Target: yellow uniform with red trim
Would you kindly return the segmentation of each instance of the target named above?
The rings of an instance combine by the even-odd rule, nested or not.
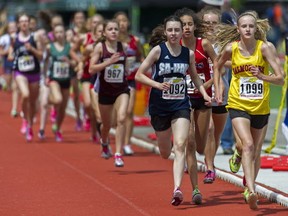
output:
[[[269,97],[270,91],[270,87],[268,82],[265,82],[252,75],[250,71],[250,67],[254,66],[258,67],[261,73],[268,75],[268,63],[262,55],[261,48],[263,41],[257,40],[257,41],[254,53],[250,56],[243,56],[240,51],[238,45],[239,42],[234,42],[232,45],[232,78],[229,90],[228,99],[228,104],[226,107],[227,109],[231,108],[244,111],[252,115],[264,115],[270,113]]]

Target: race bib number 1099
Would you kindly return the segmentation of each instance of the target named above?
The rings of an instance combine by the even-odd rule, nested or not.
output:
[[[240,98],[245,99],[263,99],[263,81],[258,79],[254,77],[241,77],[240,80],[240,84],[239,88],[240,94]]]

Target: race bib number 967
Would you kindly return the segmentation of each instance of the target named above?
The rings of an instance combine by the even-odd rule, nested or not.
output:
[[[113,64],[105,68],[104,78],[106,82],[111,83],[121,83],[123,82],[124,74],[124,68],[123,64]]]

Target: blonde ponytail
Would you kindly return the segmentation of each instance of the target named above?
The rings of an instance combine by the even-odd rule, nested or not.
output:
[[[217,28],[215,36],[216,46],[220,48],[221,52],[227,44],[235,41],[239,41],[240,39],[240,35],[237,30],[237,26],[231,25],[224,24],[220,24]],[[256,21],[256,26],[255,39],[257,40],[261,40],[265,42],[268,41],[266,37],[267,33],[270,29],[270,25],[269,24],[268,19],[259,19],[258,16],[257,12],[253,11],[247,11],[238,16],[237,21],[237,25],[239,24],[239,19],[244,16],[248,15],[253,17]]]

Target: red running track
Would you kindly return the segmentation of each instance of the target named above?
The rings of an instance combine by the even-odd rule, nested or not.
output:
[[[106,160],[100,157],[100,146],[89,141],[89,132],[74,132],[75,121],[70,117],[66,117],[63,132],[64,141],[60,143],[55,142],[49,122],[47,126],[47,141],[40,142],[36,135],[31,143],[26,143],[24,137],[20,132],[21,118],[10,118],[10,94],[0,91],[0,135],[1,139],[0,164],[0,216],[16,216],[20,215],[39,216],[87,216],[101,215],[108,216],[133,216],[137,215],[166,216],[175,215],[179,216],[190,215],[242,215],[287,215],[288,209],[260,197],[259,207],[258,211],[252,211],[244,202],[241,194],[243,189],[218,179],[211,185],[202,184],[203,173],[199,173],[199,186],[204,197],[203,204],[199,206],[191,204],[191,188],[187,174],[184,176],[182,190],[184,194],[184,203],[177,207],[170,206],[173,185],[172,178],[172,161],[162,159],[157,155],[135,146],[136,155],[132,157],[124,157],[125,165],[122,169],[114,167],[113,160]],[[38,121],[34,127],[35,135],[38,128]]]

